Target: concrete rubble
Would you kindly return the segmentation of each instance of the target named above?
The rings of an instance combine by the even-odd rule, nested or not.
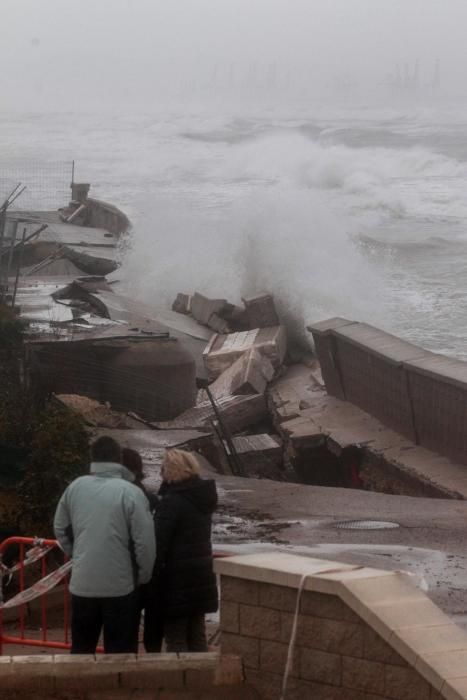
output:
[[[20,271],[15,300],[24,319],[30,323],[30,340],[27,345],[32,375],[41,381],[67,405],[81,414],[91,429],[122,429],[162,436],[164,432],[179,433],[176,443],[187,430],[197,433],[187,444],[207,455],[218,470],[258,477],[335,486],[350,486],[396,493],[467,498],[467,482],[456,464],[417,445],[388,428],[360,408],[339,398],[339,386],[324,389],[319,363],[288,344],[286,330],[270,293],[263,292],[241,298],[242,305],[224,298],[211,298],[199,291],[178,293],[171,309],[162,309],[127,297],[118,277],[118,242],[130,223],[120,211],[88,196],[89,185],[73,184],[71,204],[57,212],[16,212],[9,214],[13,228],[20,222],[26,221],[27,246],[11,240],[11,261]],[[323,350],[331,331],[349,335],[356,324],[344,319],[331,319],[313,327],[324,376],[332,375],[331,355]],[[359,452],[358,480],[350,484],[344,454],[353,445]],[[367,336],[374,343],[375,332],[368,326]]]
[[[246,394],[264,394],[267,385],[272,379],[274,375],[274,369],[269,359],[263,355],[255,347],[242,355],[213,382],[210,386],[211,395],[216,400],[226,396]]]
[[[287,345],[285,328],[281,326],[271,327],[227,334],[214,334],[203,353],[204,360],[208,377],[211,381],[217,378],[245,353],[255,349],[269,359],[273,367],[277,369],[281,366],[285,358]]]

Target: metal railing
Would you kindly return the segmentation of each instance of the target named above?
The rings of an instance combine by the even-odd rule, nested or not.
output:
[[[26,568],[37,563],[41,581],[53,571],[48,571],[48,554],[53,551],[59,554],[64,563],[67,559],[55,539],[41,539],[34,537],[23,537],[15,536],[3,540],[0,544],[0,583],[3,591],[3,582],[6,577],[18,577],[18,589],[14,597],[20,599],[27,589],[26,582]],[[19,602],[18,606],[19,610],[18,622],[19,634],[6,634],[4,628],[3,609],[0,605],[0,656],[3,652],[3,645],[8,644],[67,650],[71,648],[69,624],[69,609],[70,611],[68,584],[68,576],[64,576],[63,581],[63,642],[49,639],[47,592],[38,593],[40,616],[41,626],[39,638],[28,637],[26,633],[27,601]],[[12,547],[17,547],[17,562],[10,570],[1,563],[6,551]]]
[[[49,639],[47,595],[52,588],[44,586],[41,590],[41,585],[46,577],[58,571],[57,568],[48,571],[47,555],[55,551],[64,564],[67,560],[56,539],[42,539],[35,537],[26,537],[14,536],[0,542],[0,657],[3,653],[3,646],[7,644],[64,650],[71,650],[70,617],[70,596],[68,588],[68,573],[61,577],[63,588],[63,641]],[[2,604],[2,592],[5,588],[3,582],[5,578],[11,578],[18,575],[18,589],[13,597],[18,601],[19,614],[16,626],[19,630],[19,634],[5,634],[4,619]],[[28,613],[27,603],[32,599],[39,599],[40,623],[40,637],[28,637],[26,621]],[[26,587],[26,569],[34,564],[38,564],[40,579],[31,585]],[[2,560],[6,551],[13,546],[17,548],[16,563],[10,568],[3,565]],[[230,554],[219,551],[214,553],[214,559],[229,556]],[[103,652],[103,647],[97,647],[96,652]],[[21,602],[22,594],[26,600]]]

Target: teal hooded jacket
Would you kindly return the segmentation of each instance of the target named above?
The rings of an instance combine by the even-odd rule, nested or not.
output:
[[[65,553],[72,558],[72,571],[70,585],[70,592],[76,596],[101,598],[125,596],[134,590],[137,585],[147,583],[151,577],[155,559],[155,542],[154,525],[147,499],[142,490],[133,484],[133,474],[121,464],[93,462],[90,468],[90,474],[76,479],[67,487],[58,504],[54,520],[55,535]]]

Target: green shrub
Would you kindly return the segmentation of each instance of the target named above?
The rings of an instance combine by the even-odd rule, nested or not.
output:
[[[32,426],[29,457],[20,489],[21,497],[21,511],[19,518],[21,530],[26,533],[44,536],[51,535],[53,516],[58,501],[66,486],[77,477],[88,472],[89,462],[89,442],[84,423],[78,415],[68,410],[55,407],[50,404],[39,414]]]

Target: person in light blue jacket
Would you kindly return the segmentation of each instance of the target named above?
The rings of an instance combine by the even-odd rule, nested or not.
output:
[[[79,477],[68,486],[58,503],[54,520],[54,534],[65,552],[73,561],[70,588],[72,599],[72,653],[94,654],[103,627],[105,653],[128,653],[137,651],[135,629],[138,617],[137,587],[150,581],[155,559],[155,545],[154,526],[147,499],[142,490],[133,484],[134,476],[121,462],[121,448],[112,437],[103,436],[95,441],[91,447],[92,460],[89,475]]]

